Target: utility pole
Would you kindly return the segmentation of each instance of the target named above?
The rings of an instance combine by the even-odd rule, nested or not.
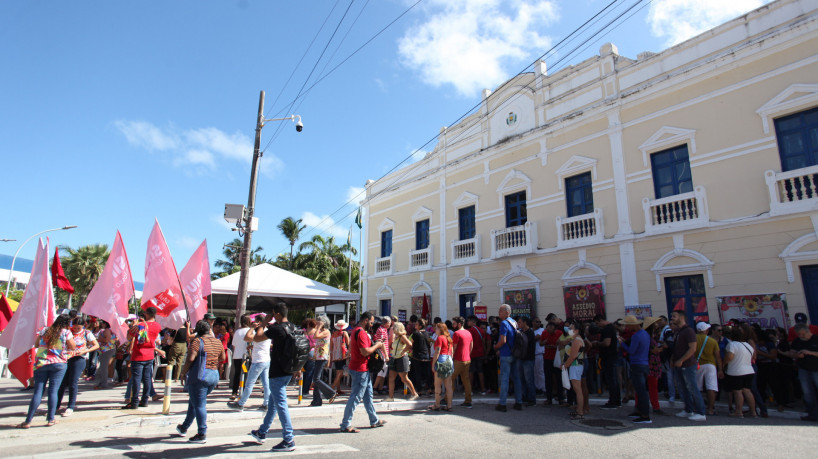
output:
[[[244,220],[244,240],[240,255],[240,261],[241,267],[239,285],[237,296],[237,303],[235,321],[237,327],[241,322],[241,316],[245,314],[248,294],[249,271],[249,267],[252,239],[252,223],[254,212],[255,201],[259,163],[261,157],[260,148],[261,132],[264,124],[263,114],[265,93],[262,89],[260,93],[253,155],[249,190],[248,203],[245,211]]]

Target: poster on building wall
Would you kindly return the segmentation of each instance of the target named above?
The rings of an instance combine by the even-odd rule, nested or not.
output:
[[[590,284],[586,285],[564,287],[564,298],[566,318],[573,318],[580,321],[591,321],[595,315],[600,314],[605,317],[604,293],[602,284]]]
[[[632,315],[637,317],[638,319],[643,320],[648,317],[652,317],[652,306],[649,304],[645,304],[643,305],[625,306],[625,315]]]
[[[753,324],[757,324],[763,329],[781,327],[785,328],[789,326],[787,318],[788,314],[786,299],[786,294],[782,293],[768,294],[733,296],[717,297],[717,302],[720,319],[722,324],[734,319]]]
[[[398,312],[398,321],[402,322],[403,323],[407,323],[407,310],[403,309],[399,309]]]
[[[478,320],[485,321],[489,320],[488,319],[487,310],[487,306],[481,305],[479,305],[474,307],[474,313]]]
[[[520,290],[504,290],[504,302],[511,306],[511,316],[532,317],[536,314],[536,289],[524,289]]]
[[[431,317],[423,317],[423,301],[424,295],[411,297],[411,308],[412,314],[416,315],[420,318],[431,319]],[[432,296],[429,294],[425,294],[428,306],[428,313],[427,315],[431,316],[432,306]]]

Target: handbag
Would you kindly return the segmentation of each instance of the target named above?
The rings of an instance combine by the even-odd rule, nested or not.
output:
[[[568,369],[567,368],[563,368],[561,373],[562,379],[562,383],[563,387],[567,390],[572,388],[571,387]]]
[[[188,371],[188,379],[199,383],[205,381],[205,375],[207,355],[205,348],[205,344],[203,339],[199,337],[200,346],[198,354]]]
[[[561,352],[558,348],[555,353],[555,356],[553,366],[555,368],[560,368],[562,364],[562,359]]]

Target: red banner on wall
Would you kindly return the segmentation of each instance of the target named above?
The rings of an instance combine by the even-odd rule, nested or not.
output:
[[[511,306],[511,317],[533,317],[536,313],[536,289],[523,289],[521,290],[508,290],[504,291],[504,299],[505,303]]]
[[[474,313],[478,320],[485,321],[489,320],[488,319],[487,310],[487,306],[475,306],[474,309]]]
[[[589,284],[578,286],[564,287],[564,298],[566,318],[573,318],[580,321],[591,321],[595,315],[600,314],[605,316],[605,309],[603,288],[601,284]]]

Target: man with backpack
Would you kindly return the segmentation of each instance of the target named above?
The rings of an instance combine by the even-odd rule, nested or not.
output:
[[[261,324],[267,327],[265,331],[254,336],[253,342],[261,342],[271,340],[271,357],[269,373],[270,391],[270,398],[267,402],[267,410],[263,421],[258,430],[251,431],[250,435],[260,444],[264,443],[267,433],[277,413],[281,421],[283,441],[272,448],[272,452],[289,452],[295,449],[293,429],[287,402],[286,387],[295,372],[300,378],[300,372],[307,360],[309,349],[309,343],[301,330],[287,320],[288,309],[285,303],[279,302],[272,306],[273,314],[267,315]],[[275,324],[267,326],[271,317],[275,319]],[[266,301],[261,307],[269,305]]]
[[[500,321],[499,330],[499,338],[493,349],[498,350],[500,367],[499,396],[498,404],[495,409],[502,412],[507,412],[506,400],[508,392],[509,378],[513,378],[515,399],[514,410],[522,410],[522,387],[519,369],[515,362],[512,352],[514,348],[515,340],[518,333],[516,323],[509,317],[511,312],[511,307],[506,304],[500,305],[499,314]]]
[[[387,421],[379,420],[373,404],[373,391],[368,366],[368,357],[376,351],[384,349],[384,341],[377,341],[373,344],[368,333],[374,320],[371,312],[364,312],[358,324],[352,331],[350,337],[350,354],[349,371],[351,378],[351,385],[349,398],[345,408],[343,419],[340,425],[340,431],[346,433],[355,433],[360,432],[350,425],[357,404],[362,400],[370,421],[370,427],[375,428],[384,426]]]

